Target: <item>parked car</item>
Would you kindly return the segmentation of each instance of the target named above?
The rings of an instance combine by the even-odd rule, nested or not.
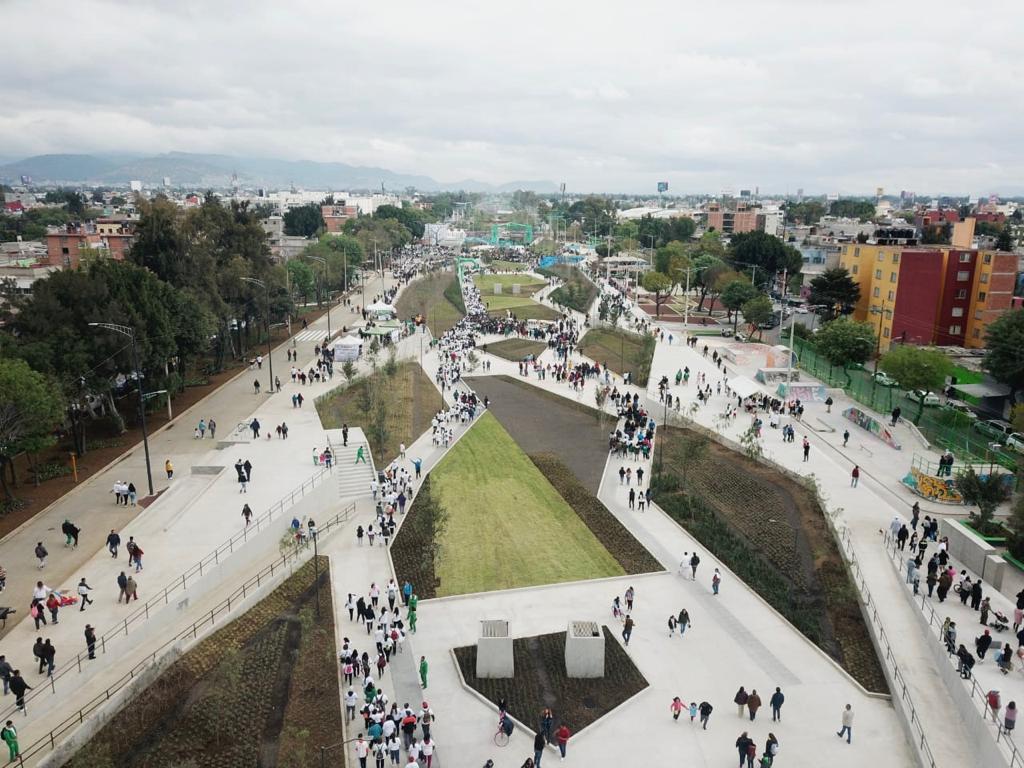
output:
[[[873,374],[874,378],[879,385],[887,387],[899,387],[899,382],[892,378],[882,371],[879,371]]]
[[[733,336],[733,330],[728,327],[723,327],[721,330],[721,335],[724,337],[729,337]]]
[[[937,394],[920,390],[914,390],[906,395],[912,400],[919,403],[923,401],[924,405],[927,407],[939,406],[941,403],[941,399]]]
[[[973,421],[977,420],[978,416],[971,408],[968,404],[962,401],[954,400],[947,400],[943,407],[944,409],[948,409],[953,411],[965,418]]]
[[[1006,442],[1009,436],[1014,433],[1013,427],[1004,420],[995,419],[991,420],[979,421],[972,426],[978,431],[1001,442]]]
[[[1006,445],[1007,447],[1020,453],[1024,453],[1024,433],[1014,432],[1007,437]]]
[[[736,333],[734,337],[736,341],[742,342],[746,342],[748,339],[747,335],[741,332],[740,333]]]

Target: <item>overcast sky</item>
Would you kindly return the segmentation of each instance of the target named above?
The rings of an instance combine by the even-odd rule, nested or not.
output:
[[[760,187],[761,191],[873,193],[874,189],[983,194],[1024,190],[1024,73],[1019,46],[1023,24],[1017,3],[996,0],[976,7],[942,0],[929,4],[834,0],[618,2],[431,2],[191,1],[0,0],[4,71],[0,84],[0,154],[14,157],[38,153],[112,151],[156,153],[173,150],[338,161],[430,175],[444,182],[470,178],[499,183],[523,178],[566,182],[569,190],[652,191],[664,179],[676,193]]]

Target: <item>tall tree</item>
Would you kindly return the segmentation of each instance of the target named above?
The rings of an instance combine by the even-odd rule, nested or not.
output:
[[[836,267],[825,271],[811,280],[809,300],[810,304],[819,304],[829,307],[829,314],[831,318],[852,313],[853,309],[860,297],[860,287],[852,278],[845,267]]]
[[[1006,223],[996,237],[995,250],[1002,252],[1012,252],[1014,248],[1014,242],[1011,227]]]
[[[988,326],[986,333],[986,351],[984,359],[984,365],[993,377],[1010,388],[1011,402],[1015,400],[1016,393],[1024,388],[1024,309],[1016,309],[1005,313]]]
[[[918,390],[924,393],[940,390],[953,369],[951,361],[941,352],[932,348],[917,347],[910,345],[901,344],[891,348],[880,360],[879,365],[882,370],[900,382],[900,385],[908,390]],[[918,397],[918,409],[913,421],[916,425],[919,422],[924,408],[924,396]]]
[[[283,216],[284,233],[291,236],[312,237],[324,227],[320,204],[314,203],[309,203],[304,205],[290,208]]]
[[[0,483],[5,497],[9,500],[14,499],[6,478],[15,457],[22,453],[32,454],[55,443],[54,430],[60,424],[63,414],[63,402],[59,390],[41,374],[35,371],[23,360],[7,358],[0,360]]]
[[[757,285],[763,284],[770,276],[781,272],[785,269],[790,276],[800,273],[802,266],[802,256],[797,250],[787,245],[777,237],[763,232],[755,231],[733,235],[730,244],[730,258],[738,267],[747,268],[757,266],[757,277],[752,281]]]
[[[862,364],[870,358],[876,348],[877,338],[871,324],[840,317],[823,325],[815,336],[815,348],[832,365],[840,367],[846,372],[847,382],[851,381],[847,366],[854,364]]]
[[[759,295],[758,291],[750,282],[746,276],[736,274],[733,278],[722,287],[719,296],[719,300],[729,311],[730,316],[734,318],[734,333],[737,328],[741,308],[749,301]]]
[[[761,334],[760,326],[770,320],[773,314],[773,306],[770,298],[762,293],[746,301],[741,308],[745,321],[753,327],[757,329],[759,338]]]
[[[978,475],[971,466],[959,474],[956,479],[955,484],[967,504],[978,506],[977,516],[972,512],[970,516],[975,527],[983,536],[991,533],[988,529],[997,507],[1011,496],[1011,487],[1006,482],[1008,476],[993,471],[986,475]]]
[[[646,291],[654,294],[656,309],[656,316],[660,318],[660,310],[662,306],[668,299],[672,286],[672,280],[666,275],[660,272],[654,271],[648,271],[643,276],[641,280],[641,284]]]

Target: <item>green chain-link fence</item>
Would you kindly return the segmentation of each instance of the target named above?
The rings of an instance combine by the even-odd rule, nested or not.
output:
[[[795,338],[795,348],[799,361],[799,367],[831,387],[841,388],[853,399],[882,414],[891,414],[895,407],[899,407],[903,418],[914,421],[919,408],[918,400],[903,390],[876,383],[871,373],[860,366],[845,369],[833,365],[816,351],[809,341]],[[1021,457],[988,437],[973,427],[974,420],[952,409],[926,405],[916,426],[936,449],[949,449],[963,462],[978,464],[998,464],[1011,471],[1016,470]]]

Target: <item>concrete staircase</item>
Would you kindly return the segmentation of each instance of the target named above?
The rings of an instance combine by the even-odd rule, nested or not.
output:
[[[349,499],[370,494],[370,482],[377,476],[369,444],[361,430],[357,428],[350,428],[347,447],[343,445],[341,430],[326,430],[333,458],[333,473],[336,478],[339,499]],[[367,461],[356,464],[356,458],[359,447],[363,447]]]

